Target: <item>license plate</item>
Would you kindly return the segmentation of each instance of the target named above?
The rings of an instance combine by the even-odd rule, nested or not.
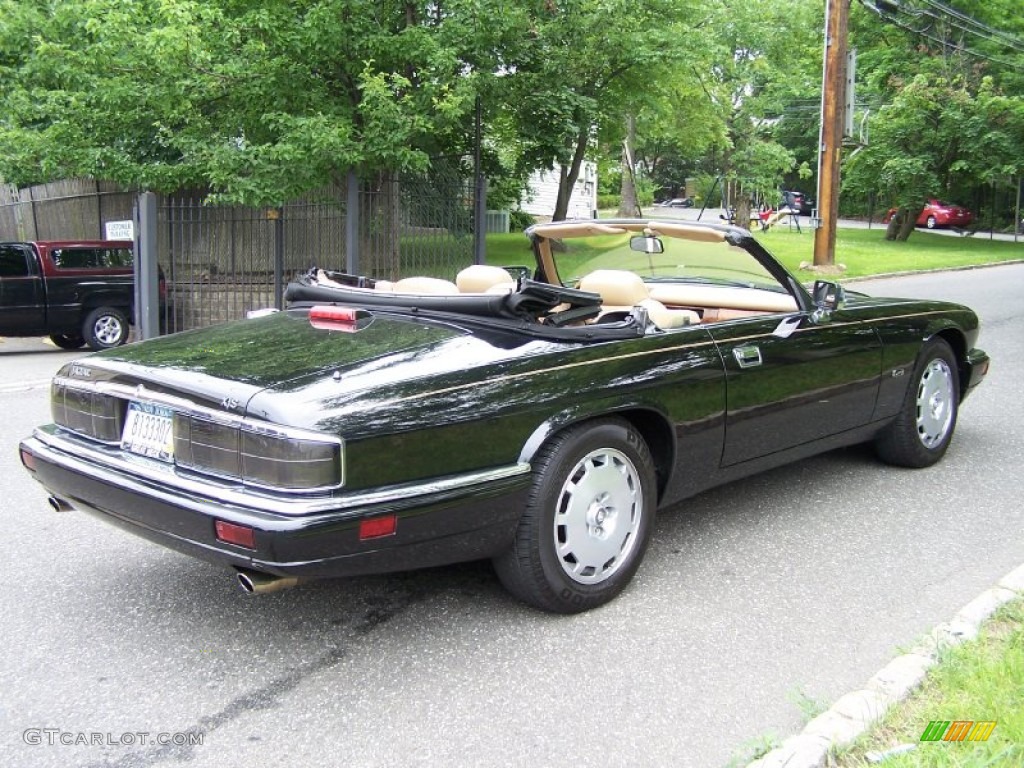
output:
[[[169,408],[149,403],[130,401],[122,438],[121,449],[141,455],[167,461],[173,461],[173,411]]]

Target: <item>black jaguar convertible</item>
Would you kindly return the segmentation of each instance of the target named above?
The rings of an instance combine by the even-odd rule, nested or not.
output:
[[[923,468],[941,459],[954,433],[959,405],[987,373],[989,358],[977,348],[978,318],[968,307],[931,301],[873,298],[821,281],[809,292],[743,229],[659,220],[602,220],[549,223],[528,230],[537,265],[518,269],[474,264],[450,280],[415,276],[394,282],[319,270],[288,286],[287,310],[101,352],[65,366],[52,383],[52,421],[20,444],[22,463],[48,491],[54,510],[82,509],[161,544],[233,568],[246,591],[266,592],[309,579],[410,569],[490,557],[507,589],[534,606],[566,614],[592,608],[617,596],[637,571],[651,536],[656,510],[715,485],[840,446],[871,441],[882,461]]]

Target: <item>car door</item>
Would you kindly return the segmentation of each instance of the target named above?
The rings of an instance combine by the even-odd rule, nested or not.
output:
[[[728,466],[801,445],[860,426],[871,419],[879,387],[881,364],[881,344],[872,326],[859,321],[854,311],[841,310],[819,317],[806,311],[787,314],[762,315],[707,326],[718,346],[726,371],[727,404],[726,431],[722,465]]]
[[[29,246],[15,243],[0,244],[0,334],[18,335],[42,332],[45,328],[45,301],[42,280],[34,268],[34,259]]]

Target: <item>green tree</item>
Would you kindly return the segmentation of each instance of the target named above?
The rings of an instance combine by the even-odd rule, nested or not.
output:
[[[253,204],[276,203],[336,179],[352,167],[364,174],[425,167],[430,153],[462,145],[484,80],[495,77],[500,64],[495,56],[516,14],[502,14],[492,0],[451,0],[426,7],[398,0],[269,0],[257,4],[235,0],[61,0],[1,0],[0,76],[0,173],[11,182],[22,184],[82,174],[166,191],[190,184],[209,184],[222,199]]]
[[[736,221],[745,226],[749,218],[751,200],[755,198],[773,203],[783,176],[797,168],[796,155],[773,138],[774,127],[784,118],[786,102],[797,94],[805,95],[820,88],[820,62],[813,68],[807,65],[807,51],[811,49],[822,25],[820,9],[805,3],[752,0],[746,3],[719,9],[721,16],[715,23],[716,33],[710,42],[714,47],[714,64],[701,82],[726,131],[720,149],[720,172],[730,191],[729,199],[736,207]]]
[[[852,33],[858,48],[858,81],[864,100],[873,105],[868,145],[850,156],[843,168],[843,192],[857,196],[877,194],[884,204],[897,209],[885,236],[900,241],[909,238],[925,200],[930,197],[961,199],[989,186],[1018,178],[1024,169],[1024,134],[1022,86],[1024,82],[1024,41],[1013,46],[1013,35],[1024,31],[1019,14],[1009,12],[1017,6],[1003,0],[958,3],[959,12],[1008,34],[971,35],[963,19],[929,5],[925,12],[875,15],[856,8]]]
[[[599,145],[614,146],[618,157],[629,114],[639,117],[647,101],[674,73],[672,66],[684,60],[695,46],[692,32],[708,16],[701,0],[544,0],[530,4],[530,16],[522,31],[521,43],[511,49],[507,63],[511,76],[505,78],[504,101],[520,151],[520,168],[533,169],[560,167],[559,190],[554,219],[565,219],[569,198],[588,152]]]

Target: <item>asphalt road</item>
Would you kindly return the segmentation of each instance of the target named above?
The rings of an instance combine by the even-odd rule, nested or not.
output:
[[[995,361],[989,379],[965,405],[954,442],[941,465],[919,472],[883,467],[864,448],[839,451],[703,494],[662,515],[651,550],[634,584],[616,602],[586,615],[564,618],[536,613],[507,597],[486,565],[474,564],[395,576],[319,583],[256,598],[242,594],[226,572],[138,540],[80,513],[55,514],[17,461],[16,441],[48,417],[46,378],[72,354],[40,349],[38,340],[10,340],[0,345],[0,580],[0,620],[5,648],[0,656],[0,766],[314,766],[544,766],[563,764],[614,766],[724,766],[770,738],[796,732],[812,711],[859,685],[910,643],[1024,559],[1024,517],[1018,491],[1024,451],[1019,381],[1024,380],[1024,265],[860,283],[857,287],[878,294],[932,296],[965,301],[983,317],[982,345]],[[157,738],[190,730],[201,733],[202,745],[156,744]],[[962,715],[999,720],[998,711]]]

